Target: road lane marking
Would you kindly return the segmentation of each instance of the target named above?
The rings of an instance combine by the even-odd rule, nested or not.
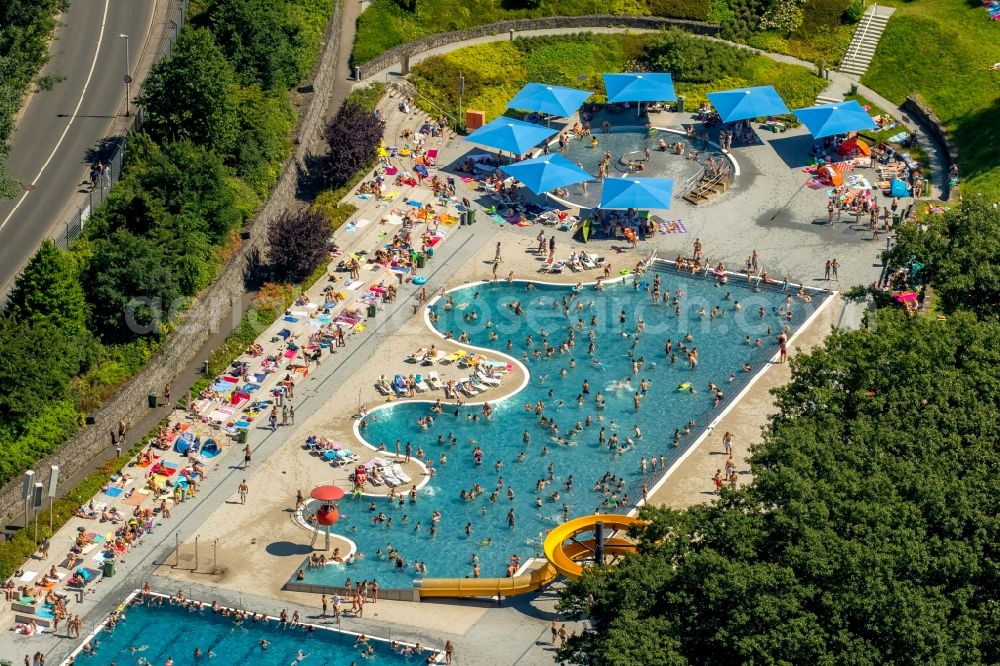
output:
[[[108,11],[111,0],[105,0],[105,4],[102,17],[102,22],[92,63],[76,106],[68,122],[55,146],[35,177],[28,185],[33,189],[47,167],[55,157],[69,130],[77,117],[97,64],[106,26]],[[32,190],[27,189],[7,216],[0,225],[0,231],[4,228],[18,210]]]

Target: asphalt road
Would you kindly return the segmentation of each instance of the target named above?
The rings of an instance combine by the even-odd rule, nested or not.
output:
[[[13,138],[9,164],[12,175],[22,181],[25,187],[15,199],[0,200],[0,294],[5,294],[13,277],[36,250],[42,240],[62,228],[70,211],[70,199],[80,191],[82,182],[88,179],[89,166],[97,157],[116,117],[124,112],[126,43],[119,34],[128,34],[130,69],[133,73],[152,26],[154,0],[72,0],[51,49],[52,58],[42,72],[67,77],[50,91],[37,93],[30,97]],[[140,86],[133,83],[131,92],[134,98]]]

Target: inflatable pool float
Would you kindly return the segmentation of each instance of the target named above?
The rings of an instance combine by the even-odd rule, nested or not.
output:
[[[425,276],[420,275],[416,276],[412,279],[413,284],[418,285],[422,285],[426,283],[427,279]]]

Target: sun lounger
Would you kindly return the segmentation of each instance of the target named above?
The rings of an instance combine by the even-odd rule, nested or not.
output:
[[[476,373],[475,377],[476,377],[479,382],[488,386],[497,386],[500,384],[500,380],[496,378],[489,377],[482,373]]]
[[[402,485],[402,481],[393,474],[389,468],[385,467],[380,467],[379,471],[383,479],[388,486],[393,487],[397,487]]]
[[[426,380],[431,388],[435,390],[439,390],[445,387],[444,386],[437,372],[429,372]]]
[[[459,350],[455,352],[444,357],[444,361],[447,361],[451,363],[455,363],[466,356],[466,352],[463,350]]]
[[[391,470],[394,477],[401,481],[404,485],[405,484],[411,483],[411,479],[403,470],[399,463],[393,463],[391,466]]]
[[[391,395],[391,390],[387,388],[383,385],[377,382],[376,382],[374,386],[379,393],[383,396],[387,396]]]
[[[430,386],[426,383],[428,382],[421,380],[415,381],[415,387],[418,392],[426,392],[430,390]]]

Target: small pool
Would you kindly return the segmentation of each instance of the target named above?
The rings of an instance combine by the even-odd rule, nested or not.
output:
[[[675,194],[689,178],[696,177],[709,157],[703,151],[698,160],[688,159],[695,149],[685,134],[659,129],[647,129],[641,126],[629,127],[615,127],[606,135],[598,128],[592,136],[598,143],[592,144],[591,137],[571,140],[562,155],[581,166],[595,176],[595,180],[585,184],[569,186],[566,194],[559,198],[581,208],[594,208],[601,200],[602,184],[596,180],[605,152],[610,152],[613,159],[606,175],[619,178],[629,176],[675,179]],[[685,153],[682,157],[670,151],[662,152],[657,149],[661,138],[668,146],[680,142],[685,144]],[[634,161],[645,160],[643,152],[647,147],[650,151],[650,159],[643,162],[645,167],[642,171],[630,171],[621,160]],[[554,152],[558,151],[558,144],[553,144],[549,149]],[[711,153],[720,159],[718,151],[712,149]]]
[[[139,603],[126,606],[123,620],[119,620],[114,628],[103,628],[89,643],[96,648],[96,654],[81,653],[76,656],[76,665],[105,666],[109,664],[162,666],[171,657],[175,666],[195,666],[244,664],[248,666],[286,666],[297,663],[303,666],[346,666],[352,662],[396,665],[425,663],[428,652],[406,656],[393,650],[385,640],[369,638],[375,654],[363,657],[355,634],[320,628],[309,631],[302,627],[279,627],[276,618],[266,622],[254,622],[248,619],[237,625],[232,618],[216,614],[208,607],[195,610],[172,605],[165,601],[162,606]],[[260,640],[269,642],[267,649],[261,649]],[[296,662],[300,650],[307,656]],[[201,650],[202,656],[194,657],[196,647]]]
[[[334,529],[354,541],[364,558],[352,564],[305,569],[305,583],[341,586],[347,577],[355,581],[376,579],[383,588],[410,587],[417,576],[412,566],[417,560],[427,565],[427,577],[471,577],[475,554],[483,577],[503,577],[514,554],[523,562],[540,553],[546,532],[567,517],[614,509],[608,490],[594,488],[607,473],[623,481],[611,483],[618,499],[627,494],[633,504],[641,498],[643,484],[652,489],[663,469],[674,463],[777,349],[774,340],[784,323],[795,330],[823,299],[819,294],[811,304],[792,297],[790,321],[778,314],[793,291],[767,286],[759,292],[738,276],[722,287],[711,278],[696,278],[665,267],[648,272],[640,285],[617,282],[600,292],[588,287],[577,295],[570,286],[503,282],[472,285],[450,292],[455,304],[450,311],[440,299],[429,306],[441,317],[436,328],[459,335],[465,330],[474,346],[507,352],[527,367],[530,381],[518,394],[497,403],[486,393],[493,406],[492,419],[483,418],[480,405],[451,406],[425,431],[416,420],[431,413],[429,402],[403,402],[373,411],[363,435],[374,447],[383,442],[391,453],[399,439],[435,462],[437,473],[418,493],[416,503],[375,500],[375,510],[369,510],[370,499],[340,502],[341,520]],[[569,353],[534,354],[546,332],[557,350],[573,328],[576,341]],[[647,289],[658,273],[662,288],[681,293],[678,303],[654,303]],[[699,353],[699,366],[692,370],[678,345],[689,332]],[[543,401],[543,416],[557,422],[559,436],[543,425],[532,407]],[[717,407],[707,387],[710,381],[720,386],[725,398]],[[644,379],[650,384],[637,412],[633,400]],[[391,547],[402,553],[403,569],[385,557]],[[478,483],[485,492],[471,500],[459,497]],[[664,462],[643,472],[640,461],[654,457]],[[664,354],[667,339],[673,340],[674,363]],[[515,315],[510,306],[516,299],[526,311],[524,316]],[[634,375],[631,362],[641,357],[645,362]],[[477,445],[484,452],[481,465],[473,459]],[[644,321],[645,331],[636,337],[638,316]],[[562,299],[571,297],[568,316],[562,309]],[[606,400],[604,409],[595,406],[598,392]],[[577,406],[585,380],[590,389]],[[372,521],[383,511],[392,521]],[[677,389],[690,382],[698,393]],[[591,333],[595,344],[594,354],[587,354]],[[609,447],[614,434],[623,450]],[[727,314],[711,318],[715,307]]]

